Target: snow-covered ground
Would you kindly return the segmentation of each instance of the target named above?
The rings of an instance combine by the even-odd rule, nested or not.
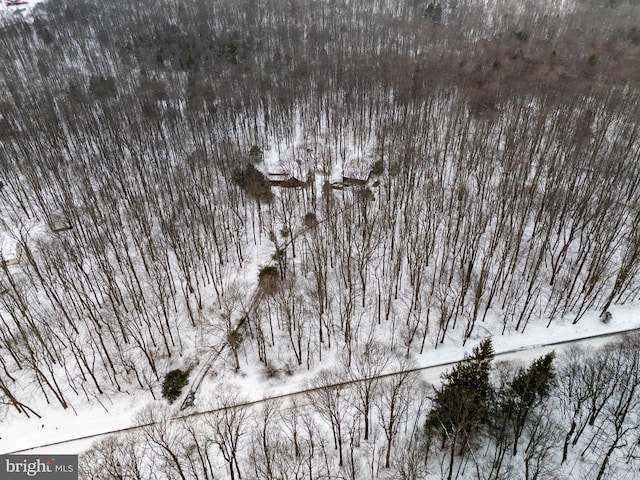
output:
[[[31,450],[40,453],[78,453],[87,449],[97,439],[93,436],[135,425],[136,412],[154,403],[149,393],[138,391],[131,394],[119,394],[110,398],[106,396],[61,412],[58,405],[47,405],[42,401],[33,407],[43,417],[27,419],[22,416],[11,415],[11,421],[0,426],[0,453],[17,452],[43,445],[56,444]],[[485,323],[478,323],[470,339],[461,348],[463,328],[459,328],[446,336],[444,343],[428,347],[422,355],[412,354],[412,360],[417,368],[458,361],[482,339],[491,335],[496,353],[519,350],[498,359],[528,361],[558,347],[540,347],[544,345],[640,327],[640,307],[631,305],[610,307],[613,318],[609,324],[603,324],[595,311],[588,312],[575,326],[570,319],[555,319],[549,329],[542,318],[529,322],[524,334],[507,329],[504,335],[495,335],[502,330],[502,321],[494,314],[489,314]],[[269,378],[262,370],[244,368],[238,373],[232,373],[232,366],[224,363],[227,359],[223,357],[218,360],[198,391],[195,410],[208,406],[221,388],[237,387],[247,400],[258,400],[303,390],[322,368],[336,364],[335,358],[339,353],[335,348],[323,354],[323,361],[308,370],[300,369],[290,376],[280,375],[276,378]],[[242,271],[236,280],[246,288],[248,297],[258,276],[259,269],[271,262],[275,245],[265,237],[261,237],[256,248],[247,247],[247,258],[252,260],[243,263]],[[288,146],[271,146],[264,151],[264,165],[266,172],[286,172],[303,177],[306,172],[297,169],[306,165],[294,165],[292,160],[295,156]],[[357,164],[365,153],[351,149],[343,158],[337,157],[338,164],[316,176],[316,181],[323,177],[338,181],[348,165]],[[185,351],[184,358],[198,358],[202,361],[211,352],[195,339],[192,345],[198,345],[198,351]],[[450,367],[442,366],[423,371],[425,381],[436,384],[441,373]],[[376,327],[376,340],[393,345],[389,328],[384,325]],[[599,338],[583,343],[589,348],[606,343],[610,338]],[[301,132],[297,132],[296,148],[299,152],[304,144]],[[10,239],[3,243],[3,253],[11,250],[13,244]],[[258,362],[248,362],[246,357],[241,360],[242,365],[258,365]],[[310,157],[306,166],[317,165],[317,161]],[[81,437],[91,437],[76,441],[67,441]],[[41,237],[47,232],[43,231],[35,233]],[[157,405],[164,405],[165,401],[157,401]]]
[[[6,261],[10,261],[16,258],[16,243],[5,234],[0,231],[0,251],[1,257]]]
[[[43,399],[31,405],[42,417],[29,419],[18,415],[8,406],[0,406],[0,418],[9,418],[5,424],[0,424],[0,453],[30,450],[41,453],[78,453],[88,448],[99,435],[136,425],[136,412],[145,408],[164,407],[166,402],[152,399],[151,395],[141,390],[135,390],[130,393],[108,393],[89,401],[80,399],[72,407],[62,412],[59,405],[47,405]],[[433,332],[425,327],[429,340],[423,354],[411,353],[412,367],[438,366],[423,371],[423,379],[437,385],[441,373],[450,367],[442,364],[458,361],[482,339],[490,336],[499,359],[527,361],[551,350],[563,351],[560,342],[640,328],[640,305],[610,306],[613,317],[609,324],[602,324],[596,311],[589,311],[575,326],[571,323],[573,318],[554,318],[550,328],[546,328],[546,319],[533,317],[522,334],[509,327],[503,335],[495,334],[503,329],[499,312],[489,312],[485,323],[478,322],[470,338],[462,348],[463,326],[447,333],[443,343],[433,343]],[[224,333],[208,336],[200,329],[205,322],[192,329],[186,320],[180,322],[187,345],[180,353],[180,358],[162,358],[160,372],[164,373],[166,365],[175,368],[198,364],[191,381],[199,371],[206,371],[207,375],[197,394],[195,407],[191,412],[209,407],[221,389],[237,388],[245,399],[254,401],[304,390],[322,369],[336,365],[340,346],[322,352],[322,359],[307,370],[302,365],[288,374],[283,373],[290,360],[286,342],[280,342],[270,355],[277,361],[277,376],[269,377],[256,359],[255,352],[240,350],[242,369],[235,374],[227,356],[220,357],[209,371],[203,369],[217,342],[224,342]],[[309,149],[299,122],[293,138],[281,144],[271,142],[265,147],[263,173],[289,173],[302,179],[310,172],[315,172],[317,196],[321,197],[325,178],[332,182],[341,182],[343,176],[357,177],[370,171],[373,145],[365,140],[356,148],[357,142],[346,134],[341,145],[318,141],[313,146],[322,152]],[[272,263],[276,245],[265,236],[266,228],[254,249],[251,240],[244,250],[246,261],[224,281],[235,282],[248,299],[254,289],[260,267]],[[402,324],[402,320],[393,320],[393,326],[372,322],[361,329],[357,336],[366,337],[364,330],[369,327],[376,340],[400,348],[401,340],[394,339],[396,325]],[[409,292],[396,289],[396,301],[393,306],[395,318],[405,317],[405,311],[411,303]],[[15,255],[15,241],[8,237],[0,241],[0,247],[5,256]],[[611,337],[599,337],[580,343],[587,348],[595,348],[609,341]],[[278,232],[283,225],[276,213],[268,217],[269,227]],[[211,314],[216,309],[212,302],[205,305],[203,316]],[[215,298],[211,287],[203,287],[204,298]],[[320,158],[325,152],[334,164],[326,166]],[[20,12],[19,7],[2,7],[4,12]],[[30,2],[21,12],[29,12],[38,2]],[[370,314],[363,301],[362,318]],[[308,210],[295,212],[298,220],[303,216]],[[186,316],[184,309],[176,309],[176,315]],[[332,313],[337,318],[341,312],[337,307]],[[282,218],[287,213],[282,200]],[[89,260],[84,267],[90,271],[91,265]],[[407,278],[409,273],[403,269],[402,277]],[[349,199],[350,193],[345,193],[341,199]],[[375,277],[379,272],[374,269],[370,274]],[[445,175],[448,181],[454,170]],[[88,437],[74,442],[70,439]],[[330,288],[342,288],[337,283]],[[452,188],[456,185],[442,182]],[[302,282],[304,273],[297,278]]]
[[[124,428],[134,425],[135,413],[153,401],[149,394],[138,393],[134,395],[122,395],[113,401],[104,400],[104,404],[85,405],[75,411],[60,412],[59,408],[51,407],[40,410],[42,418],[22,418],[0,428],[0,454],[30,449],[35,453],[75,454],[86,450],[97,438],[88,438],[76,441],[70,441],[76,438],[91,436]],[[545,345],[640,328],[640,309],[636,306],[618,306],[610,308],[614,319],[608,324],[603,324],[595,313],[589,314],[574,326],[568,321],[558,321],[549,329],[538,323],[532,323],[525,334],[513,333],[492,337],[497,356],[496,361],[507,360],[527,362],[553,350],[561,353],[568,345]],[[220,375],[208,379],[199,391],[195,407],[187,412],[192,413],[198,410],[198,404],[207,403],[222,385],[235,385],[247,400],[258,400],[304,390],[319,368],[289,377],[285,383],[282,378],[269,380],[259,371],[242,371],[238,374],[229,373],[228,369],[220,371]],[[438,349],[430,349],[422,355],[413,357],[416,367],[426,367],[459,360],[475,346],[482,335],[478,333],[473,342],[468,342],[464,350],[454,343],[441,345]],[[423,380],[437,385],[439,376],[451,366],[439,366],[422,372]],[[579,342],[584,349],[594,349],[611,341],[612,337],[600,337]],[[66,443],[36,448],[35,447],[59,442]],[[505,355],[500,353],[519,350]]]

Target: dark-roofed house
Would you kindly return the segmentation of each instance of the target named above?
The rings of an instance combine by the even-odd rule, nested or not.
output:
[[[267,173],[267,179],[272,186],[287,188],[293,188],[300,187],[306,184],[289,173],[283,172],[275,172],[273,173]]]

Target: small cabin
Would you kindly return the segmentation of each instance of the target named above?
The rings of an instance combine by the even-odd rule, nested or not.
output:
[[[345,187],[352,187],[365,186],[368,182],[368,176],[365,178],[360,178],[347,176],[343,176],[342,182]]]
[[[293,188],[300,187],[306,184],[289,173],[281,172],[277,173],[267,173],[267,179],[272,187],[273,186],[288,188]]]
[[[363,187],[367,185],[370,177],[370,173],[366,175],[359,175],[355,174],[349,175],[343,175],[341,180],[332,182],[331,186],[335,189],[340,190],[345,188],[356,187]]]

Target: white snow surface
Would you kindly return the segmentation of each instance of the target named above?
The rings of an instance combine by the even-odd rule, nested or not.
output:
[[[2,257],[5,261],[9,260],[15,257],[16,252],[15,245],[15,241],[13,241],[4,233],[0,232],[0,253]]]
[[[43,406],[37,410],[42,415],[42,419],[34,418],[14,417],[11,422],[0,426],[0,454],[31,449],[29,453],[54,454],[76,454],[88,449],[97,438],[89,438],[76,441],[72,439],[104,433],[134,425],[135,413],[153,402],[149,393],[139,392],[131,395],[123,394],[115,398],[100,398],[101,405],[98,401],[62,412],[57,405]],[[507,360],[527,362],[552,350],[562,353],[566,345],[544,346],[548,344],[640,328],[640,306],[613,306],[610,310],[614,319],[608,324],[603,324],[595,312],[588,314],[575,325],[562,319],[555,321],[550,328],[545,328],[543,322],[532,323],[524,334],[512,332],[491,336],[497,356],[496,361]],[[218,366],[217,371],[211,372],[198,392],[195,408],[188,411],[197,411],[203,405],[211,405],[218,389],[236,385],[246,400],[257,400],[302,390],[318,371],[333,364],[336,359],[328,357],[318,368],[296,374],[286,378],[266,379],[262,371],[243,369],[237,374],[231,373],[231,369]],[[414,356],[415,365],[425,367],[459,360],[475,346],[488,329],[481,324],[475,337],[462,348],[458,340],[448,340],[437,348],[430,348],[421,355]],[[439,376],[451,366],[443,366],[422,371],[424,379],[433,384],[438,384]],[[611,341],[612,337],[601,337],[580,342],[583,348],[594,349]],[[64,444],[38,447],[57,442],[69,442]],[[512,350],[519,350],[503,356],[499,354]]]

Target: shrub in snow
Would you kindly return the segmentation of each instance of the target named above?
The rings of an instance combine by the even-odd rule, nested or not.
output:
[[[250,196],[259,202],[269,203],[273,197],[271,190],[271,186],[267,178],[251,164],[248,164],[244,170],[235,170],[233,177],[234,181]]]
[[[172,403],[179,397],[184,386],[188,385],[189,371],[185,371],[178,369],[174,369],[166,374],[162,387],[162,396]]]
[[[318,221],[315,214],[311,212],[309,212],[305,214],[303,221],[304,225],[308,228],[312,228],[316,226],[318,222]]]
[[[255,145],[250,149],[249,154],[249,156],[252,161],[259,162],[263,160],[264,156],[263,151],[259,146]]]
[[[280,274],[277,267],[273,266],[263,266],[259,271],[259,287],[263,289],[266,293],[270,294],[275,292],[280,278]]]
[[[610,322],[612,318],[612,315],[610,311],[605,311],[601,313],[600,318],[602,322],[606,324]]]

